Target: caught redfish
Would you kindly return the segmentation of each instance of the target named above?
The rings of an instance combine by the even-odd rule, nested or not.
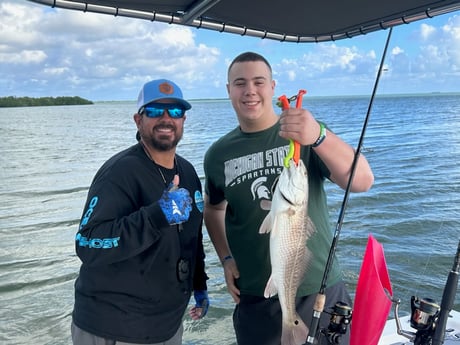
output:
[[[270,233],[270,255],[272,272],[265,289],[264,296],[268,298],[278,294],[279,301],[282,311],[282,330],[281,345],[299,345],[304,344],[308,335],[308,328],[296,311],[295,302],[296,293],[306,271],[311,254],[306,246],[307,241],[315,230],[314,225],[309,217],[307,212],[308,202],[308,182],[307,169],[300,159],[298,165],[291,161],[289,167],[285,167],[280,175],[273,194],[270,211],[261,225],[258,233]]]

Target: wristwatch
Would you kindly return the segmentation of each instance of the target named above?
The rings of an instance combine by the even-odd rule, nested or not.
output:
[[[323,122],[318,122],[320,126],[320,134],[317,140],[312,145],[313,148],[317,147],[323,142],[326,137],[326,127]]]

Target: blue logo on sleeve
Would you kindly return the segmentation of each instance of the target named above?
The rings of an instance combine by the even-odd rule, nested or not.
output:
[[[109,249],[113,248],[118,247],[120,237],[112,238],[106,238],[102,239],[98,238],[89,238],[82,236],[79,232],[76,236],[76,241],[80,247],[85,247],[99,249]]]
[[[83,236],[78,232],[75,239],[79,247],[83,247],[99,249],[106,249],[115,248],[119,246],[120,237],[110,238],[88,238]],[[90,200],[87,211],[84,214],[81,221],[79,229],[81,231],[84,226],[88,223],[91,216],[99,200],[97,196],[95,196]]]
[[[194,194],[195,203],[198,209],[202,214],[203,212],[204,206],[204,202],[203,197],[201,192],[197,190]]]
[[[96,205],[97,205],[98,201],[98,197],[96,196],[94,196],[89,203],[88,208],[84,215],[83,215],[79,230],[81,230],[85,224],[86,225],[88,223],[89,219],[93,212]]]

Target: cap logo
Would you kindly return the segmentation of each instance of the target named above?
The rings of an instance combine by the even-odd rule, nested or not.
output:
[[[174,89],[172,85],[166,82],[159,84],[159,91],[164,94],[172,94],[174,93]]]

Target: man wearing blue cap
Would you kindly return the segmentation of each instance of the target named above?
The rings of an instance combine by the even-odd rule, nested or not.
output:
[[[194,320],[205,316],[209,305],[208,301],[202,237],[203,203],[201,182],[193,166],[176,152],[177,143],[182,139],[186,111],[191,108],[190,103],[184,100],[181,89],[172,81],[161,79],[146,83],[140,91],[134,118],[137,128],[137,144],[113,156],[97,172],[91,185],[76,237],[76,251],[82,263],[75,285],[75,301],[72,326],[72,339],[74,345],[101,344],[149,344],[182,345],[182,319],[193,290],[196,303],[189,313]]]

